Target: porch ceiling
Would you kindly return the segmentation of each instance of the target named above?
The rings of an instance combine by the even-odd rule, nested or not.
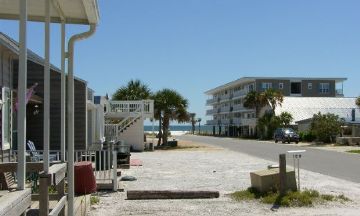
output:
[[[60,23],[64,17],[65,23],[70,24],[97,24],[99,20],[99,13],[98,9],[97,0],[50,0],[52,4],[50,10],[51,22],[56,23]],[[19,20],[19,0],[0,0],[0,19]],[[33,21],[44,22],[45,18],[45,0],[27,0],[28,14],[28,20]]]

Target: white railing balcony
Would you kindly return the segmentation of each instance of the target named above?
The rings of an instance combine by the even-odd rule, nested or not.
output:
[[[153,118],[154,114],[154,101],[152,100],[141,100],[139,101],[110,101],[108,102],[106,111],[105,115],[119,117],[125,117],[135,113],[138,114],[140,113],[144,118]]]
[[[343,91],[343,89],[336,89],[336,96],[344,96]]]
[[[206,105],[211,105],[218,102],[218,98],[213,98],[206,100]]]
[[[233,94],[233,98],[234,98],[246,95],[247,93],[247,91],[245,90],[241,90],[239,91],[235,91]]]
[[[239,111],[246,110],[246,109],[242,104],[238,104],[233,106],[233,111],[236,112],[234,111]]]
[[[220,97],[222,98],[219,100],[229,100],[231,98],[231,94],[226,94]]]
[[[221,107],[220,113],[221,112],[230,112],[230,106],[226,106],[228,107]]]
[[[218,111],[218,109],[211,109],[206,111],[206,115],[212,115],[217,113]]]

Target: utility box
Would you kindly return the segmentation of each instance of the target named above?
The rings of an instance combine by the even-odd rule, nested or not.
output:
[[[279,189],[280,179],[279,171],[278,167],[273,169],[263,170],[250,173],[251,182],[251,186],[261,192],[267,192],[274,189]],[[297,188],[294,170],[287,169],[286,174],[287,178],[286,179],[286,185],[288,190],[297,190]]]

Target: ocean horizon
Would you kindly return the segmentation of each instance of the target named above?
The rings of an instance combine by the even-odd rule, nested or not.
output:
[[[191,132],[192,128],[192,126],[190,125],[170,125],[169,128],[170,132],[180,132],[186,133],[187,132]],[[144,131],[147,132],[152,132],[154,129],[154,132],[157,132],[159,130],[159,126],[158,125],[154,125],[154,127],[151,125],[145,125],[144,127]],[[202,125],[200,126],[200,130],[203,134],[205,132],[210,133],[213,131],[212,126],[206,125]],[[195,128],[196,131],[199,131],[199,127],[198,124]],[[175,133],[177,134],[179,133]]]

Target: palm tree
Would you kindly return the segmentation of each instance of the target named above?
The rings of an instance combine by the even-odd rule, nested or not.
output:
[[[266,104],[267,106],[267,101],[262,93],[260,93],[256,91],[250,91],[246,96],[244,100],[244,107],[251,109],[255,109],[256,118],[259,118],[259,113],[262,107],[263,108]]]
[[[154,101],[155,113],[155,118],[161,122],[163,131],[162,136],[163,144],[167,145],[170,121],[177,121],[180,123],[184,122],[188,122],[190,118],[187,111],[188,103],[187,99],[183,98],[179,93],[174,90],[168,89],[164,89],[155,93],[153,97]],[[159,140],[158,145],[161,141],[161,134],[159,134]]]
[[[189,113],[190,122],[192,126],[192,134],[194,134],[195,130],[195,129],[196,125],[195,127],[197,120],[196,122],[196,118],[195,120],[196,113]]]
[[[272,89],[270,88],[263,92],[262,94],[265,100],[267,100],[269,104],[270,105],[273,112],[275,115],[275,110],[277,106],[281,106],[283,101],[283,95],[281,91]]]
[[[278,116],[280,124],[284,127],[288,127],[293,120],[293,115],[292,117],[291,113],[285,112],[283,112]]]
[[[199,136],[200,134],[200,133],[201,129],[200,131],[201,124],[200,124],[202,120],[201,118],[198,118],[197,121],[199,124]]]
[[[147,85],[143,83],[139,80],[131,80],[126,84],[128,85],[120,87],[114,94],[113,93],[112,100],[140,100],[149,99],[151,95],[151,91]]]

